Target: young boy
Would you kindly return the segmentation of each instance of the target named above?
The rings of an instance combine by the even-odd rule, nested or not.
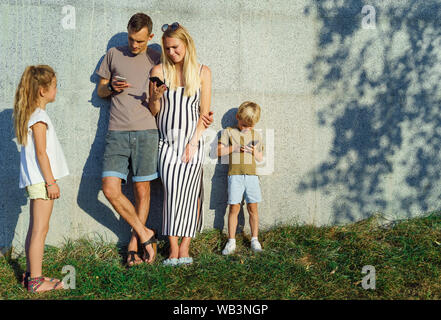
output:
[[[228,233],[229,239],[222,253],[224,255],[232,254],[236,248],[236,244],[235,237],[241,203],[244,195],[246,200],[252,237],[251,242],[251,249],[255,252],[263,251],[258,239],[258,211],[257,204],[262,201],[259,178],[256,174],[256,161],[261,162],[263,158],[263,146],[261,136],[253,129],[259,120],[261,111],[260,106],[252,102],[246,101],[240,105],[236,116],[238,123],[237,127],[229,127],[223,131],[218,143],[218,155],[221,156],[229,155],[228,188],[228,203],[230,207],[228,219]]]

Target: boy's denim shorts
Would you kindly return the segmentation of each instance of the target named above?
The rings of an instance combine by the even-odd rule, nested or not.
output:
[[[247,204],[252,203],[257,203],[262,201],[259,177],[256,175],[229,175],[228,178],[228,204],[241,204],[244,194],[245,196],[245,200]]]
[[[157,129],[150,129],[141,131],[108,131],[106,137],[103,164],[103,170],[102,177],[118,177],[125,183],[130,170],[132,170],[132,181],[137,182],[150,181],[159,177],[157,165],[158,159],[158,152],[159,134]]]

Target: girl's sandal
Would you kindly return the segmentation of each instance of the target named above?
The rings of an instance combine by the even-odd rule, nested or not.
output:
[[[28,285],[27,290],[28,288],[28,292],[35,293],[50,291],[54,290],[58,290],[63,288],[62,283],[61,281],[56,282],[55,285],[51,288],[44,290],[38,290],[45,281],[45,277],[41,277],[29,278]]]
[[[21,283],[24,288],[26,288],[28,287],[28,283],[30,276],[30,272],[26,272],[22,274],[22,279]],[[44,277],[44,280],[47,281],[52,282],[57,281],[61,281],[55,278],[50,278]]]
[[[146,248],[147,246],[151,244],[154,251],[154,256],[151,262],[149,262],[149,264],[153,264],[156,258],[157,254],[157,244],[156,231],[154,230],[153,229],[154,233],[150,239],[143,243],[142,242],[142,246],[144,253],[144,255],[143,260],[146,261],[150,258],[150,256]]]

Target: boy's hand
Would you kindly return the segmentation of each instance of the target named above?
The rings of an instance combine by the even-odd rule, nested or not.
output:
[[[55,183],[50,186],[48,186],[46,187],[48,196],[48,198],[52,200],[57,199],[60,197],[60,190],[57,184]]]
[[[240,144],[234,144],[236,145],[232,145],[232,153],[236,153],[243,152],[242,150],[243,146],[242,148]]]
[[[253,155],[254,155],[256,150],[255,151],[255,147],[254,145],[250,146],[248,145],[246,145],[242,147],[241,150],[242,152],[251,153]]]

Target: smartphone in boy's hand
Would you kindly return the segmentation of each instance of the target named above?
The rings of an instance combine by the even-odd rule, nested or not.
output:
[[[259,142],[258,140],[252,140],[254,141],[250,141],[248,144],[248,147],[252,147],[257,145]]]

